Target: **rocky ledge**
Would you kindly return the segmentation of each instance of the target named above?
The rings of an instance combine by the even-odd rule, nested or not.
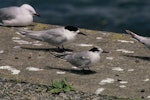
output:
[[[1,90],[0,94],[0,98],[5,100],[16,99],[40,100],[49,99],[54,97],[59,100],[59,98],[72,99],[77,98],[77,100],[82,100],[82,98],[86,98],[88,100],[92,99],[96,100],[116,100],[116,97],[121,98],[141,98],[145,100],[150,99],[150,64],[150,60],[149,49],[144,46],[144,45],[133,39],[127,34],[123,34],[108,32],[90,30],[84,29],[79,29],[84,33],[88,35],[87,37],[81,36],[78,35],[75,41],[71,43],[65,45],[65,49],[66,48],[74,52],[78,51],[89,50],[93,46],[98,46],[109,53],[102,54],[100,62],[91,67],[91,71],[84,72],[76,68],[67,62],[63,60],[57,58],[52,55],[51,52],[57,52],[55,47],[50,45],[46,43],[33,40],[26,37],[22,37],[21,35],[17,34],[15,28],[11,27],[0,27],[0,80],[0,85]],[[75,89],[83,92],[70,92],[65,94],[61,93],[60,95],[51,97],[44,86],[50,85],[53,80],[61,80],[65,78],[63,77],[67,78],[68,82],[72,84]],[[40,30],[54,28],[60,26],[49,25],[34,23],[34,26],[24,27],[27,29],[36,30]],[[11,82],[8,80],[15,80],[15,82]],[[110,99],[105,98],[110,97]]]

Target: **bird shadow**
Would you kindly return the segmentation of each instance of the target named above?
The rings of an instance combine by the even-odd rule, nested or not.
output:
[[[63,71],[75,74],[84,75],[88,75],[97,73],[95,72],[97,71],[89,70],[84,70],[72,69],[68,69],[57,67],[46,66],[46,70],[47,69],[53,70],[51,69]]]
[[[143,60],[150,61],[150,57],[143,56],[139,56],[127,55],[122,55],[124,56],[132,58],[137,58]]]
[[[53,48],[40,48],[26,47],[21,47],[22,49],[33,50],[37,51],[41,51],[50,52],[48,51],[53,52],[57,52],[61,53],[66,51],[71,52],[73,52],[73,50],[64,48],[63,49]]]

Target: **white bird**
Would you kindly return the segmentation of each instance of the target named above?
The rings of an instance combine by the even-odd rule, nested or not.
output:
[[[58,46],[62,45],[62,48],[64,43],[69,42],[75,39],[76,35],[78,34],[87,35],[83,33],[81,32],[80,32],[78,28],[73,26],[64,26],[66,27],[62,27],[51,29],[39,31],[32,31],[21,29],[19,29],[19,33],[33,39],[41,41],[46,42],[54,46],[60,47]]]
[[[131,36],[137,40],[142,43],[150,49],[150,38],[148,37],[144,37],[136,34],[128,30],[126,30],[127,33],[131,35]]]
[[[98,62],[100,59],[100,54],[104,51],[100,48],[95,47],[91,48],[89,51],[85,51],[73,53],[69,53],[59,54],[55,55],[55,56],[63,59],[75,66],[83,69],[84,71],[84,68],[88,68],[89,70],[89,66],[90,67],[94,64]]]
[[[0,25],[7,26],[26,26],[32,24],[33,20],[33,16],[36,15],[36,16],[40,16],[41,15],[37,14],[33,7],[28,4],[23,4],[23,5],[19,7],[15,6],[2,8],[0,10]]]

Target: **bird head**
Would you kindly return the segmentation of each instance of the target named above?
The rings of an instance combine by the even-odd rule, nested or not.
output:
[[[40,17],[41,16],[37,13],[36,13],[35,9],[30,5],[28,4],[24,4],[20,7],[24,9],[26,9],[33,17],[35,15]]]
[[[74,26],[65,26],[65,29],[72,32],[76,34],[80,34],[86,36],[87,36],[87,35],[81,32],[80,32],[78,28]]]
[[[88,51],[95,52],[103,52],[103,50],[102,49],[97,47],[94,47],[92,48]]]
[[[89,51],[93,52],[104,53],[110,53],[108,51],[104,51],[104,50],[98,47],[94,47],[89,50]]]

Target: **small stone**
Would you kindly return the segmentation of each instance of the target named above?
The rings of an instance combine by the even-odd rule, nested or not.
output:
[[[145,89],[143,89],[139,92],[145,92]]]
[[[29,56],[28,59],[31,59],[31,56]]]
[[[144,99],[144,96],[140,97],[143,99]]]
[[[119,82],[123,80],[119,79],[117,81]]]
[[[17,57],[15,57],[15,59],[20,59]]]
[[[4,53],[4,50],[0,50],[0,54]]]
[[[64,99],[68,98],[67,97],[67,95],[63,93],[58,94]]]
[[[129,82],[127,81],[120,81],[121,84],[127,84]]]
[[[121,88],[125,88],[127,86],[123,85],[118,86]]]
[[[115,76],[120,76],[117,74],[115,74]]]
[[[137,63],[141,62],[139,60],[135,60],[136,64]]]

